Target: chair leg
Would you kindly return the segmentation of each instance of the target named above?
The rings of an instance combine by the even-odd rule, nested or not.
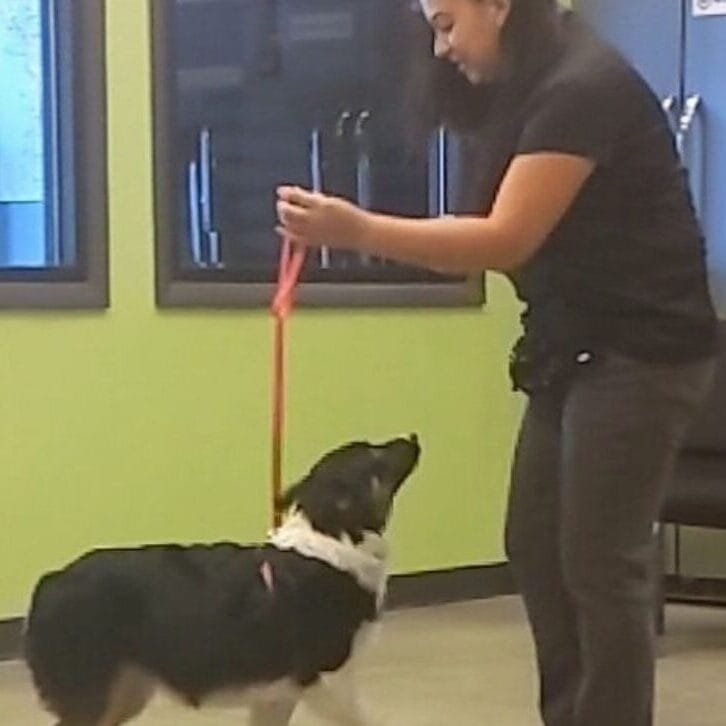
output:
[[[681,530],[679,524],[673,524],[674,532],[674,568],[676,577],[680,579],[682,570],[681,563]]]
[[[656,524],[657,532],[656,581],[655,624],[655,629],[658,636],[664,635],[665,631],[665,589],[666,567],[665,527],[664,523],[660,522]]]

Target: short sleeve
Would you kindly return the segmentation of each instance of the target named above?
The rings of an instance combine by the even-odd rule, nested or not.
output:
[[[568,83],[563,81],[550,88],[540,90],[531,102],[516,149],[516,154],[528,154],[540,152],[559,152],[588,158],[603,166],[608,164],[617,146],[624,120],[629,114],[627,94],[623,89],[619,92],[610,85],[597,82],[590,83],[580,79]]]

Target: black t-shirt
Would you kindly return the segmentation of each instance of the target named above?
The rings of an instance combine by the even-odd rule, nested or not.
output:
[[[564,218],[532,259],[510,275],[520,298],[528,305],[524,319],[526,334],[566,349],[607,348],[642,359],[673,363],[710,355],[715,349],[715,315],[708,290],[704,243],[669,125],[658,99],[643,80],[616,51],[595,37],[573,13],[563,14],[563,36],[560,51],[525,92],[514,97],[502,90],[500,103],[494,103],[482,128],[477,133],[477,166],[483,180],[476,188],[480,213],[491,206],[506,169],[515,155],[542,152],[562,152],[592,159],[597,166]]]

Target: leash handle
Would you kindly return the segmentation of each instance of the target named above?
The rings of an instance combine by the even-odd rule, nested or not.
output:
[[[272,433],[272,462],[271,507],[273,529],[281,524],[281,514],[278,510],[277,503],[282,492],[282,466],[285,418],[285,398],[286,380],[285,375],[286,345],[285,322],[292,310],[294,299],[294,292],[305,258],[305,250],[301,248],[294,248],[289,239],[285,238],[281,250],[278,274],[277,289],[271,307],[271,312],[275,318],[274,337]]]

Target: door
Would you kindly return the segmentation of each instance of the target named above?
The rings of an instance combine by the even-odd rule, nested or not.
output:
[[[576,7],[595,29],[598,34],[620,50],[642,74],[657,94],[663,99],[680,95],[681,62],[682,0],[578,0]]]
[[[717,3],[704,0],[687,0],[689,6],[686,21],[686,30],[684,87],[686,98],[701,99],[684,145],[684,158],[690,169],[694,196],[706,237],[711,288],[720,317],[726,318],[726,70],[726,2]],[[715,11],[721,5],[720,14],[697,14],[700,7],[704,13],[711,7]]]
[[[662,99],[677,98],[672,110],[681,117],[684,165],[688,168],[695,202],[707,242],[710,285],[719,316],[726,317],[726,178],[726,83],[723,76],[726,63],[726,2],[720,0],[581,0],[578,6],[600,35],[609,40],[637,67]]]

